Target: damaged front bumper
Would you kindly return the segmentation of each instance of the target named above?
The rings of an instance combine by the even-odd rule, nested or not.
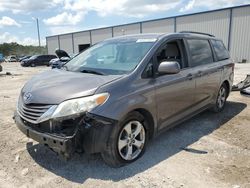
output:
[[[27,137],[31,138],[36,141],[46,146],[47,146],[57,153],[65,157],[65,158],[69,158],[72,154],[74,151],[76,147],[76,141],[77,135],[79,131],[77,127],[72,135],[70,136],[65,136],[65,137],[54,134],[44,132],[40,132],[31,127],[27,124],[25,124],[25,123],[17,113],[15,113],[14,118],[16,124],[20,131],[24,133]]]
[[[46,124],[32,124],[26,121],[19,116],[16,111],[13,118],[17,126],[26,136],[50,148],[57,153],[67,159],[71,157],[75,151],[83,151],[83,150],[87,153],[95,153],[100,152],[104,149],[111,130],[115,123],[115,120],[108,119],[90,114],[86,115],[86,114],[71,122],[68,122],[72,120],[65,120],[61,122],[53,122],[51,121]],[[66,128],[62,129],[65,125]],[[47,129],[45,128],[47,125]]]

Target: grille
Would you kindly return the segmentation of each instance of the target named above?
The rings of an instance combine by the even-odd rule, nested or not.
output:
[[[20,101],[19,99],[18,110],[22,118],[29,122],[33,123],[37,121],[52,105],[42,104],[24,104],[21,99]]]

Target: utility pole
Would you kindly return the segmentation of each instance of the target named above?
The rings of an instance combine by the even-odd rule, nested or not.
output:
[[[41,46],[40,39],[40,35],[39,26],[39,22],[38,18],[36,18],[37,30],[38,36],[39,48]]]

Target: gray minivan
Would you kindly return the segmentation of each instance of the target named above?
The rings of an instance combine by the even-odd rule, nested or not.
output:
[[[49,147],[56,152],[68,158],[76,151],[84,151],[88,153],[101,153],[105,162],[111,166],[116,167],[135,161],[144,153],[148,140],[179,123],[209,108],[216,112],[222,111],[231,89],[234,73],[234,65],[222,41],[209,34],[189,32],[181,32],[172,34],[144,34],[124,36],[105,40],[92,46],[65,64],[62,69],[50,70],[37,75],[27,82],[22,88],[14,118],[19,129],[29,137]]]

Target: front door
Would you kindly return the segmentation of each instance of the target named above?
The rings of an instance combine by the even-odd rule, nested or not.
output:
[[[190,76],[191,70],[186,66],[185,49],[182,40],[171,41],[166,43],[166,46],[163,47],[158,54],[156,60],[158,64],[163,61],[176,61],[180,64],[181,70],[178,74],[158,75],[155,80],[156,97],[157,109],[158,121],[159,129],[165,128],[172,123],[182,118],[191,113],[190,109],[194,103],[195,83],[194,79]]]

